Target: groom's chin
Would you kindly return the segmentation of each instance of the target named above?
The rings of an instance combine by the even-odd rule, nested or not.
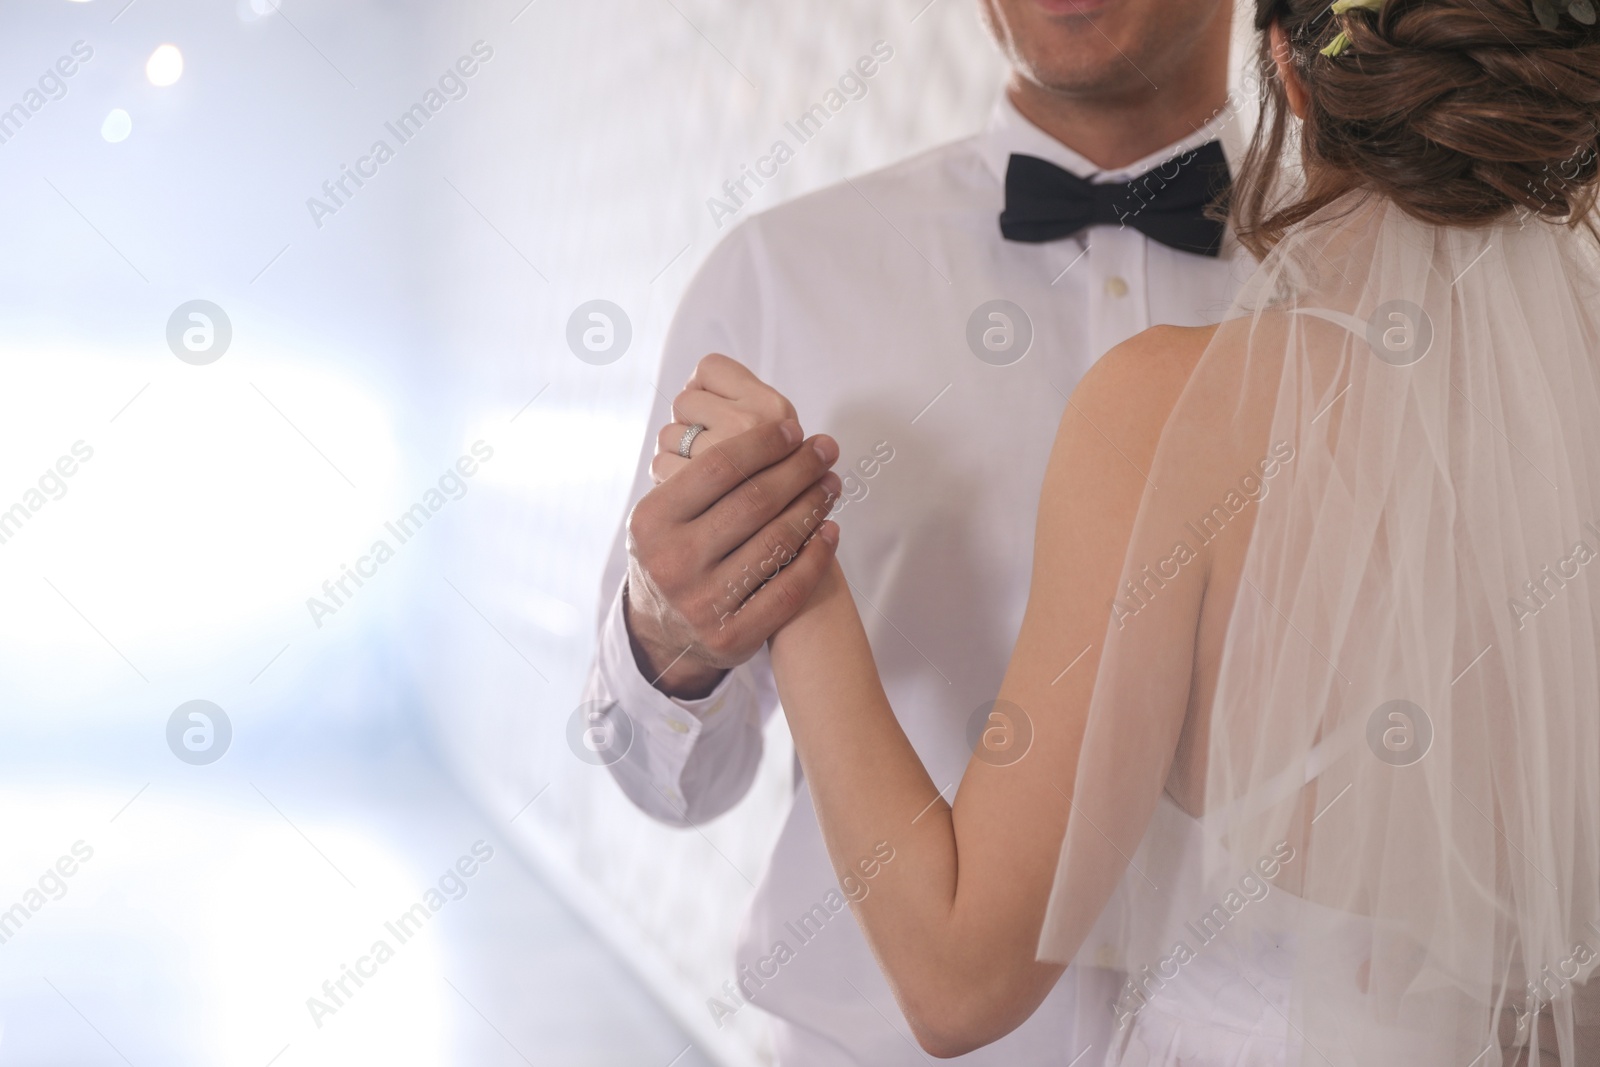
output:
[[[1142,71],[1170,71],[1175,63],[1185,66],[1189,52],[1212,43],[1217,19],[1226,24],[1231,7],[1228,0],[1185,0],[1179,5],[1167,0],[980,0],[984,18],[994,38],[1023,77],[1057,94],[1090,98],[1148,91],[1152,83]]]
[[[1035,6],[1047,15],[1053,16],[1082,17],[1098,16],[1115,7],[1119,0],[1032,0]]]

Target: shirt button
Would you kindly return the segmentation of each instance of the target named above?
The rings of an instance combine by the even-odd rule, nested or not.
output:
[[[1105,283],[1105,290],[1108,295],[1114,298],[1120,298],[1126,296],[1129,290],[1129,286],[1125,279],[1119,276],[1110,276]]]
[[[689,732],[689,727],[686,723],[676,720],[668,720],[669,727],[676,732],[683,734]]]

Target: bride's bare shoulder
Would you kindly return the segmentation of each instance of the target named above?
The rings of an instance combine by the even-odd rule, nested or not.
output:
[[[1073,573],[1094,573],[1097,566],[1113,577],[1126,552],[1131,529],[1167,421],[1212,339],[1213,328],[1158,327],[1144,332],[1115,347],[1096,363],[1075,388],[1063,413],[1041,494],[1037,544],[1049,547],[1036,565],[1036,581],[1055,581]]]
[[[1069,407],[1090,420],[1100,418],[1141,436],[1159,432],[1216,332],[1216,326],[1193,327],[1157,326],[1146,330],[1111,349],[1086,373],[1073,393]]]
[[[1215,332],[1215,328],[1164,327],[1151,328],[1113,348],[1086,373],[1069,399],[1057,434],[1041,500],[1041,520],[1055,538],[1067,535],[1061,532],[1068,527],[1087,533],[1083,518],[1065,518],[1089,501],[1095,505],[1090,509],[1105,526],[1102,547],[1119,557],[1126,544],[1126,532],[1115,518],[1120,515],[1130,522],[1154,459],[1162,431]]]

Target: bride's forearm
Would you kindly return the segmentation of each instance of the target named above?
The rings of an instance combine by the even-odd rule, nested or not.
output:
[[[907,821],[937,796],[937,791],[896,720],[882,688],[868,640],[841,568],[835,562],[821,581],[808,606],[772,639],[772,656],[780,690],[806,773],[814,788],[866,791],[862,799],[891,805],[901,800],[912,805]]]
[[[949,811],[897,721],[882,688],[868,640],[841,568],[834,562],[806,608],[772,638],[771,651],[780,694],[812,793],[821,795],[818,812],[831,839],[846,844],[870,846],[883,839],[898,850],[904,828],[933,801],[937,810]]]
[[[958,849],[953,815],[896,719],[884,693],[865,632],[841,569],[835,562],[804,610],[772,638],[771,653],[779,691],[833,864],[844,885],[858,884],[865,891],[853,907],[907,1016],[926,1047],[961,1052],[944,1035],[971,1032],[956,1015],[983,1008],[973,990],[984,988],[981,974],[1000,963],[978,924],[964,922],[957,908]],[[989,985],[1003,990],[1004,980]]]

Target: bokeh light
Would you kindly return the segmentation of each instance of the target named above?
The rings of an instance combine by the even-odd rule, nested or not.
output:
[[[157,87],[167,87],[176,83],[182,76],[184,68],[184,59],[182,53],[174,44],[162,44],[151,54],[146,64],[146,75],[151,84]]]
[[[104,140],[110,143],[118,143],[125,140],[130,136],[132,129],[132,120],[130,114],[122,108],[116,108],[107,114],[102,124],[101,135]]]

